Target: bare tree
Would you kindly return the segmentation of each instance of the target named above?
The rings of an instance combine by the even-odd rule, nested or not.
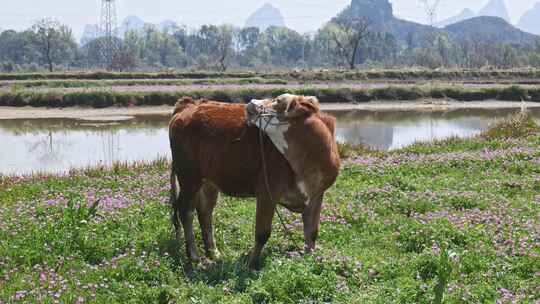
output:
[[[334,26],[329,29],[330,36],[336,45],[339,56],[343,57],[351,69],[355,69],[358,55],[358,51],[361,41],[365,38],[369,31],[369,27],[370,23],[368,19],[364,18],[344,18],[334,22]]]
[[[67,26],[61,24],[57,21],[45,18],[38,21],[33,25],[32,30],[34,32],[36,43],[47,64],[49,71],[53,73],[54,67],[54,61],[65,60],[69,57],[69,51],[77,47],[71,31]]]
[[[137,66],[136,61],[135,55],[128,50],[124,49],[125,50],[120,50],[112,59],[111,66],[112,70],[116,71],[120,71],[120,72],[132,70]]]
[[[34,24],[33,29],[35,33],[39,43],[48,65],[50,72],[53,72],[53,64],[52,51],[55,46],[55,40],[57,40],[58,33],[60,25],[57,21],[50,19],[41,19]]]
[[[220,68],[224,73],[227,69],[229,64],[230,58],[231,53],[233,52],[232,48],[233,38],[233,30],[232,26],[227,25],[223,25],[219,27],[218,40],[218,53],[219,57],[218,59]]]

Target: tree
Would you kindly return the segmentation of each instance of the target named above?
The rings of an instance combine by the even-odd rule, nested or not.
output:
[[[233,30],[232,26],[228,25],[223,25],[219,27],[218,44],[218,51],[219,57],[218,59],[221,71],[225,72],[230,64],[230,56],[233,51],[232,47],[233,37]]]
[[[264,33],[266,46],[269,50],[272,64],[275,65],[288,66],[292,64],[296,64],[303,58],[304,44],[304,37],[296,31],[283,27],[270,26]]]
[[[19,65],[33,61],[35,56],[35,52],[33,52],[31,44],[32,44],[32,39],[33,33],[27,31],[23,32],[17,32],[13,30],[7,30],[0,33],[0,61],[1,61],[15,65]]]
[[[185,57],[182,49],[179,45],[177,40],[171,35],[164,31],[160,31],[154,26],[148,25],[140,32],[130,31],[125,38],[125,43],[126,49],[134,56],[138,55],[141,61],[152,67],[176,67],[185,65]]]
[[[136,66],[136,59],[133,53],[129,52],[129,50],[125,49],[121,49],[112,59],[112,61],[111,66],[113,70],[123,72],[121,71],[131,70],[135,68]]]
[[[368,33],[369,27],[369,22],[367,19],[359,17],[352,17],[348,18],[342,18],[338,19],[329,25],[328,31],[337,48],[338,52],[337,54],[342,57],[348,64],[351,70],[355,68],[357,61],[358,50],[361,42]]]
[[[260,45],[262,41],[262,34],[258,27],[247,27],[239,30],[236,36],[237,43],[238,57],[238,63],[243,66],[252,67],[256,65],[261,57],[261,49]]]
[[[73,56],[73,52],[76,48],[76,44],[72,32],[70,28],[52,19],[43,19],[38,21],[33,25],[32,30],[34,33],[35,43],[46,63],[50,72],[53,72],[55,62],[68,62]]]

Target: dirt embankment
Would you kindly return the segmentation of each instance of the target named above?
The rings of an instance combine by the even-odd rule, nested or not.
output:
[[[92,120],[124,120],[135,116],[150,115],[170,115],[174,107],[163,105],[160,106],[111,107],[98,109],[94,108],[79,107],[57,108],[15,107],[0,107],[0,119],[22,119],[55,118],[66,118]],[[379,111],[444,111],[456,109],[494,109],[517,108],[525,107],[528,108],[540,108],[540,103],[526,102],[521,103],[517,102],[493,101],[471,102],[459,102],[449,101],[431,100],[420,102],[419,101],[407,102],[385,101],[356,104],[344,103],[322,104],[322,109],[326,111],[352,111],[356,110]]]

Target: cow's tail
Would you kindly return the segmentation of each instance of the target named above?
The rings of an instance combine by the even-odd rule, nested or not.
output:
[[[174,162],[172,165],[170,177],[170,193],[171,215],[171,220],[176,232],[177,238],[180,231],[180,204],[179,200],[180,192],[180,188],[178,180],[178,175],[175,169]]]

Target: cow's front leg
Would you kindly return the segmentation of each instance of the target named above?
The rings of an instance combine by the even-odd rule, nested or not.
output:
[[[275,203],[270,201],[269,199],[263,198],[260,195],[257,199],[256,216],[255,244],[249,255],[249,267],[256,270],[260,269],[261,263],[261,253],[264,246],[268,240],[271,234],[273,216],[275,211]]]
[[[302,213],[305,243],[305,249],[306,253],[314,252],[316,245],[316,240],[318,236],[320,217],[323,195],[316,195],[309,199],[307,205]]]

